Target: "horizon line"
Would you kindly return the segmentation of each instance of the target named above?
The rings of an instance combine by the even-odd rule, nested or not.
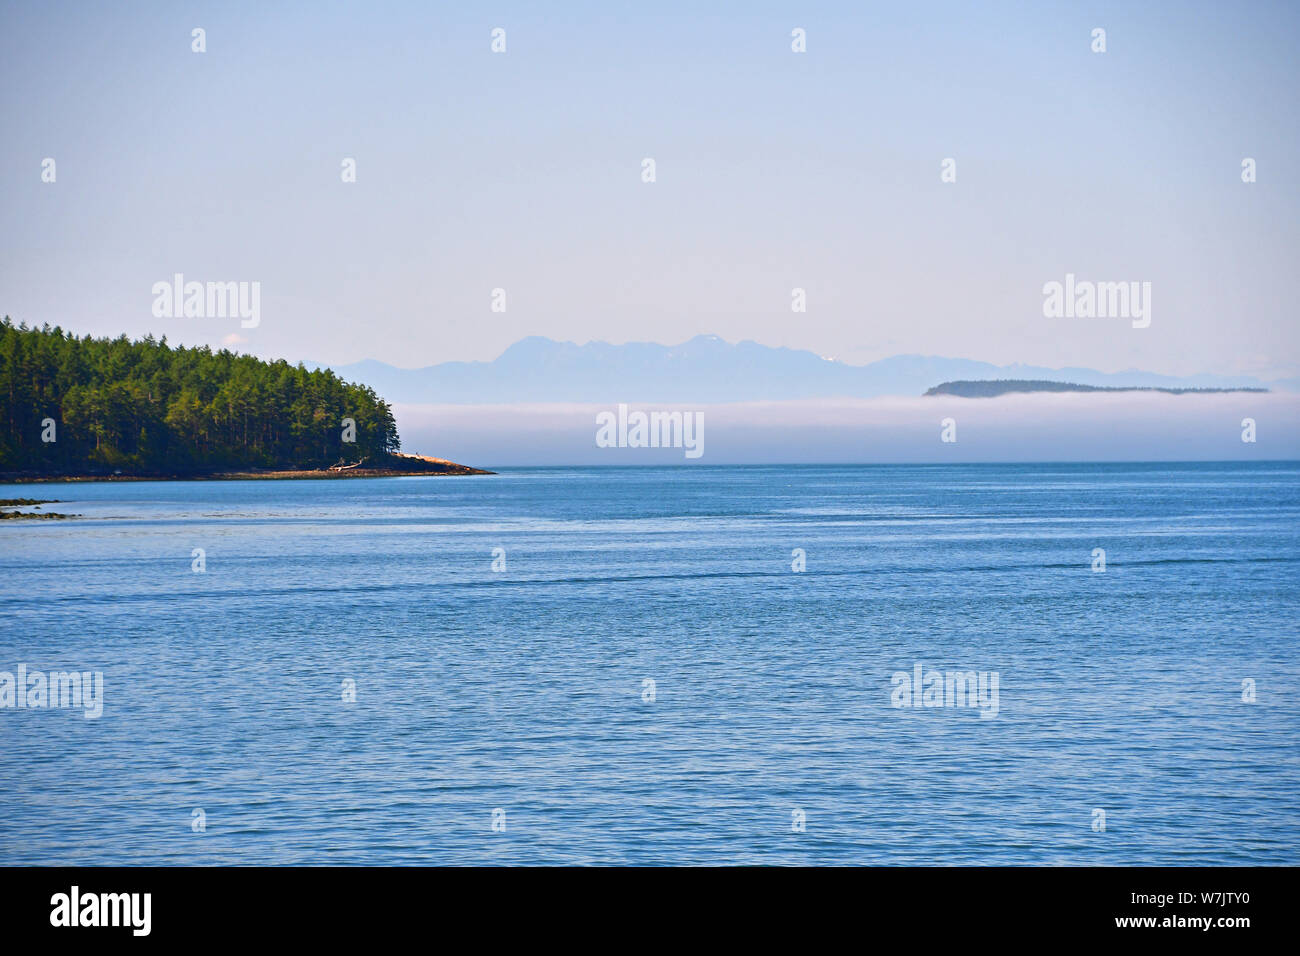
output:
[[[1231,465],[1291,465],[1300,467],[1300,459],[1095,459],[1031,461],[975,461],[953,462],[922,461],[908,462],[743,462],[729,463],[677,461],[669,463],[616,464],[582,464],[576,463],[535,465],[486,463],[480,467],[489,469],[585,469],[625,470],[629,469],[764,468],[885,467],[982,467],[1023,466],[1044,467],[1088,465]],[[448,477],[436,475],[392,476],[395,477]]]

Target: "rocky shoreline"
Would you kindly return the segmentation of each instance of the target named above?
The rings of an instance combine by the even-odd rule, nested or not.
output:
[[[78,516],[52,512],[45,512],[40,509],[42,505],[58,503],[57,499],[23,499],[0,499],[0,520],[7,519],[14,520],[25,519],[29,520],[40,519],[64,519]],[[20,511],[12,509],[33,507],[33,511]]]
[[[491,475],[496,473],[443,459],[395,452],[389,461],[374,467],[366,467],[364,462],[350,466],[337,466],[332,468],[288,470],[284,469],[227,471],[183,474],[137,475],[122,473],[88,473],[49,475],[20,473],[0,474],[0,484],[25,484],[119,481],[243,480],[292,479],[332,479],[435,476]]]

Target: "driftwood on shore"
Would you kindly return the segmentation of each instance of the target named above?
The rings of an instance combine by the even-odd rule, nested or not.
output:
[[[363,457],[357,462],[350,464],[345,464],[342,458],[336,465],[330,466],[329,470],[333,472],[338,472],[352,470],[358,468],[366,462],[367,458]]]

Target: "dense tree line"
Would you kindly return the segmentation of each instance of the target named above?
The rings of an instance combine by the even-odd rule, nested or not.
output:
[[[0,321],[0,472],[76,473],[118,470],[130,474],[186,474],[250,468],[318,468],[363,458],[376,464],[401,446],[390,407],[368,387],[345,383],[329,370],[309,371],[303,366],[202,348],[174,348],[150,336],[141,341],[73,336],[56,327],[30,329],[7,318]],[[355,421],[355,442],[345,442],[344,418]]]

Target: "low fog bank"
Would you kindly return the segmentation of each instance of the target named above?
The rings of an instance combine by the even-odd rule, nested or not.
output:
[[[1300,459],[1300,395],[1288,393],[1206,395],[1037,393],[976,400],[943,396],[743,403],[684,406],[629,404],[629,412],[676,411],[703,415],[701,456],[688,459],[683,448],[597,447],[597,414],[617,411],[617,404],[435,405],[394,405],[404,451],[435,455],[474,466],[819,463],[891,463]],[[1243,419],[1254,419],[1256,442],[1242,442]],[[942,442],[943,419],[954,420],[956,442]]]

